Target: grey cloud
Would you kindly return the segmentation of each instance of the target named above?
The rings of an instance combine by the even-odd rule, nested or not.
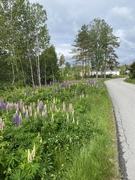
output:
[[[72,56],[69,52],[71,51],[71,44],[73,44],[77,34],[77,32],[83,24],[87,24],[95,18],[100,18],[105,20],[113,29],[116,36],[118,36],[121,43],[120,47],[117,51],[119,58],[120,62],[130,59],[134,59],[135,55],[135,11],[134,13],[135,5],[135,1],[133,0],[105,0],[29,0],[32,2],[37,2],[43,5],[47,12],[48,19],[47,24],[51,38],[51,43],[55,45],[58,54],[65,54],[66,58],[70,60]]]
[[[127,28],[128,25],[128,27],[133,25],[131,24],[135,22],[134,17],[133,10],[131,8],[125,7],[121,7],[115,6],[117,7],[113,7],[110,11],[107,17],[107,19],[109,19],[112,23],[113,24],[117,27],[121,27],[122,26],[123,28]]]

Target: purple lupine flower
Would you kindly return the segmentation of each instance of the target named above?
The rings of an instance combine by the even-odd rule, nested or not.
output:
[[[16,113],[13,118],[14,120],[14,122],[15,126],[19,126],[20,120],[19,119],[19,115],[17,111],[16,112]]]
[[[2,119],[0,119],[0,130],[3,130],[4,128],[4,121],[3,123]]]
[[[44,109],[44,105],[42,101],[41,100],[38,104],[40,112],[41,111]]]
[[[50,81],[50,86],[53,86],[53,82]]]
[[[71,85],[70,82],[67,82],[66,85],[69,89]]]
[[[66,82],[62,82],[64,83],[61,83],[61,87],[66,87]]]
[[[0,101],[0,110],[5,108],[5,105],[3,101],[1,99]]]
[[[91,80],[90,78],[89,83],[91,86],[95,85],[95,82],[92,78]]]

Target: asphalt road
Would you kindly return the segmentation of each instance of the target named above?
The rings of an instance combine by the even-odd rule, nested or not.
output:
[[[112,99],[116,121],[118,139],[118,143],[119,159],[120,169],[122,176],[122,180],[135,180],[135,85],[124,82],[124,79],[112,79],[114,80],[109,80],[105,82],[106,85],[108,89],[110,95]]]

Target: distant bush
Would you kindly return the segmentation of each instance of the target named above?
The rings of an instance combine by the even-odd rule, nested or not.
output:
[[[126,82],[130,83],[135,84],[135,77],[134,79],[128,78],[126,78],[125,81]]]
[[[135,62],[133,62],[130,66],[130,77],[131,79],[135,78]]]

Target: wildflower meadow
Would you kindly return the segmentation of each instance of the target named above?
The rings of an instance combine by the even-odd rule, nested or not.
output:
[[[55,84],[51,83],[49,86],[37,87],[15,88],[12,90],[6,90],[1,93],[0,102],[0,180],[69,180],[109,180],[118,178],[118,174],[116,171],[116,152],[112,148],[115,143],[114,122],[112,117],[111,104],[105,85],[101,81],[89,80],[79,81],[66,82],[59,84]]]

